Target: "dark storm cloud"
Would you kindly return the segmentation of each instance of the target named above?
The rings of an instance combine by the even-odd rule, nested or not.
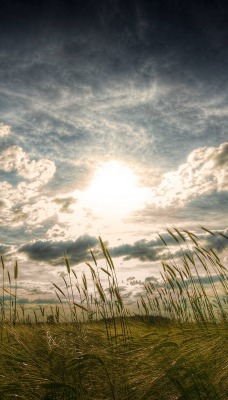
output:
[[[132,244],[124,244],[109,249],[110,253],[113,258],[118,257],[124,257],[124,260],[138,259],[143,262],[150,261],[156,261],[161,260],[162,257],[166,258],[166,254],[161,254],[165,249],[166,251],[164,244],[160,238],[149,241],[144,239],[142,239],[137,241]],[[167,234],[163,234],[162,236],[166,241],[167,245],[177,245],[176,241],[171,236]]]
[[[26,253],[32,260],[45,261],[49,263],[57,265],[62,264],[64,255],[66,253],[70,261],[77,264],[81,262],[86,261],[91,258],[89,251],[91,248],[96,247],[96,259],[103,258],[103,253],[97,248],[98,240],[94,237],[88,235],[84,235],[75,240],[58,241],[38,240],[34,242],[23,245],[19,248],[19,252]],[[138,259],[143,262],[152,261],[150,262],[165,260],[175,257],[182,257],[185,245],[176,231],[172,229],[173,233],[179,241],[178,243],[171,234],[165,232],[161,235],[163,240],[159,237],[149,241],[145,239],[139,240],[132,244],[124,244],[114,247],[108,248],[112,258],[117,258],[122,257],[125,261],[133,259]],[[227,246],[228,240],[228,229],[221,231],[211,231],[211,233],[202,230],[198,235],[197,241],[199,245],[208,248],[212,248],[219,253],[223,251]],[[186,232],[181,232],[190,243],[191,241]],[[146,281],[155,280],[154,276],[146,278]],[[136,280],[132,277],[127,280]]]
[[[64,253],[66,253],[69,258],[70,262],[77,263],[90,259],[89,250],[94,247],[97,247],[98,243],[97,239],[88,235],[84,235],[75,240],[58,241],[46,240],[39,240],[23,245],[19,248],[19,252],[26,253],[31,259],[35,260],[46,261],[50,263],[58,265],[63,262]],[[110,253],[113,258],[124,257],[124,260],[137,259],[141,261],[156,261],[161,259],[161,257],[166,258],[167,254],[161,254],[165,249],[162,241],[158,236],[158,239],[148,241],[145,239],[138,240],[133,244],[125,244],[118,246],[109,248]],[[177,245],[174,239],[169,234],[163,234],[163,237],[166,241],[167,245]],[[96,249],[96,258],[103,258],[103,254],[100,250]],[[179,250],[174,254],[179,255]]]
[[[156,251],[153,247],[152,243],[142,239],[142,240],[135,242],[133,245],[129,244],[125,244],[112,248],[110,248],[110,253],[113,258],[118,257],[124,257],[125,260],[128,260],[136,258],[140,260],[141,261],[154,261],[158,259],[158,255]]]
[[[133,259],[138,259],[143,262],[150,261],[159,261],[182,257],[184,250],[189,251],[185,244],[177,232],[173,229],[170,230],[175,236],[177,240],[175,240],[173,236],[167,232],[161,234],[162,241],[160,237],[149,241],[145,239],[139,240],[132,244],[124,244],[109,249],[110,253],[113,258],[119,257],[123,257],[125,261]],[[201,230],[196,239],[200,247],[212,248],[219,253],[223,251],[228,246],[228,229],[220,231],[211,231],[211,233]],[[190,238],[187,233],[182,231],[182,234],[188,242],[188,245],[196,245]],[[191,250],[195,253],[195,247]]]
[[[48,241],[40,240],[33,243],[29,243],[24,245],[19,248],[19,251],[28,255],[30,259],[41,261],[45,261],[54,265],[58,265],[63,263],[64,254],[66,254],[70,262],[78,264],[83,261],[90,259],[89,250],[94,247],[98,244],[98,240],[94,237],[87,235],[83,235],[85,236],[81,236],[75,240],[59,241]]]

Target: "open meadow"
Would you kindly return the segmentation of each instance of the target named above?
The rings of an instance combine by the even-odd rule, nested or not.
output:
[[[108,250],[100,238],[100,243],[106,263],[106,268],[101,270],[107,277],[107,288],[101,281],[99,263],[91,251],[91,263],[87,264],[94,284],[93,293],[89,291],[87,277],[83,275],[81,285],[76,274],[65,257],[67,276],[63,278],[63,287],[54,284],[59,301],[59,305],[48,310],[43,307],[30,318],[18,303],[17,294],[17,286],[18,264],[14,269],[14,279],[8,274],[2,257],[2,281],[0,343],[0,399],[46,400],[69,399],[85,400],[90,399],[103,400],[227,400],[228,394],[227,298],[227,268],[214,249],[201,246],[198,237],[190,232],[181,232],[175,229],[167,231],[179,244],[182,255],[178,261],[170,256],[170,260],[162,263],[163,269],[160,283],[147,282],[144,287],[144,293],[137,301],[135,312],[130,312],[125,305],[120,292],[113,262]],[[218,233],[218,240],[228,239],[224,234]],[[216,234],[203,228],[210,236]],[[167,244],[163,238],[165,248],[169,250]],[[81,299],[76,301],[76,294]],[[203,269],[204,274],[197,272]]]

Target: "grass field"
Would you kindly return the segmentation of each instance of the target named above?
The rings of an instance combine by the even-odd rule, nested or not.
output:
[[[18,267],[15,263],[13,280],[7,272],[2,258],[2,283],[0,339],[0,399],[36,399],[49,400],[72,399],[84,400],[88,399],[125,400],[167,400],[224,400],[228,399],[227,290],[227,269],[213,248],[207,248],[201,245],[198,237],[193,232],[167,231],[177,243],[182,253],[178,262],[170,253],[169,261],[163,262],[163,270],[159,284],[146,283],[144,289],[144,293],[138,300],[134,313],[129,312],[121,295],[112,259],[104,243],[100,240],[101,248],[106,261],[106,268],[101,269],[92,252],[91,255],[92,263],[87,265],[93,281],[93,293],[89,289],[87,276],[83,274],[81,282],[65,257],[67,275],[63,281],[63,286],[54,285],[59,304],[46,315],[46,311],[40,306],[40,316],[36,314],[33,321],[18,311],[17,284]],[[100,278],[101,271],[107,278],[107,290],[105,290]],[[228,238],[223,234],[218,232],[218,240]],[[166,241],[161,237],[165,248],[170,251]],[[208,235],[216,234],[204,229]],[[224,245],[223,252],[227,251]]]

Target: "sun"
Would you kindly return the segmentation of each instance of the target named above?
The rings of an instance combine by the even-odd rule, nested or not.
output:
[[[85,206],[91,209],[94,214],[103,217],[124,217],[134,210],[142,207],[146,202],[148,195],[148,190],[139,186],[137,177],[132,170],[125,164],[115,160],[102,163],[96,171],[95,175],[86,191],[83,194],[83,202]]]

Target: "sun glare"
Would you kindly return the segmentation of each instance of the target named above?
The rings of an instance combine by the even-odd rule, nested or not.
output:
[[[107,215],[115,217],[121,217],[125,216],[135,209],[140,208],[145,204],[148,194],[148,189],[142,188],[139,187],[137,178],[129,167],[117,161],[104,162],[99,168],[98,168],[92,181],[88,189],[84,192],[83,199],[84,204],[93,211],[93,213],[99,216],[107,217]]]

